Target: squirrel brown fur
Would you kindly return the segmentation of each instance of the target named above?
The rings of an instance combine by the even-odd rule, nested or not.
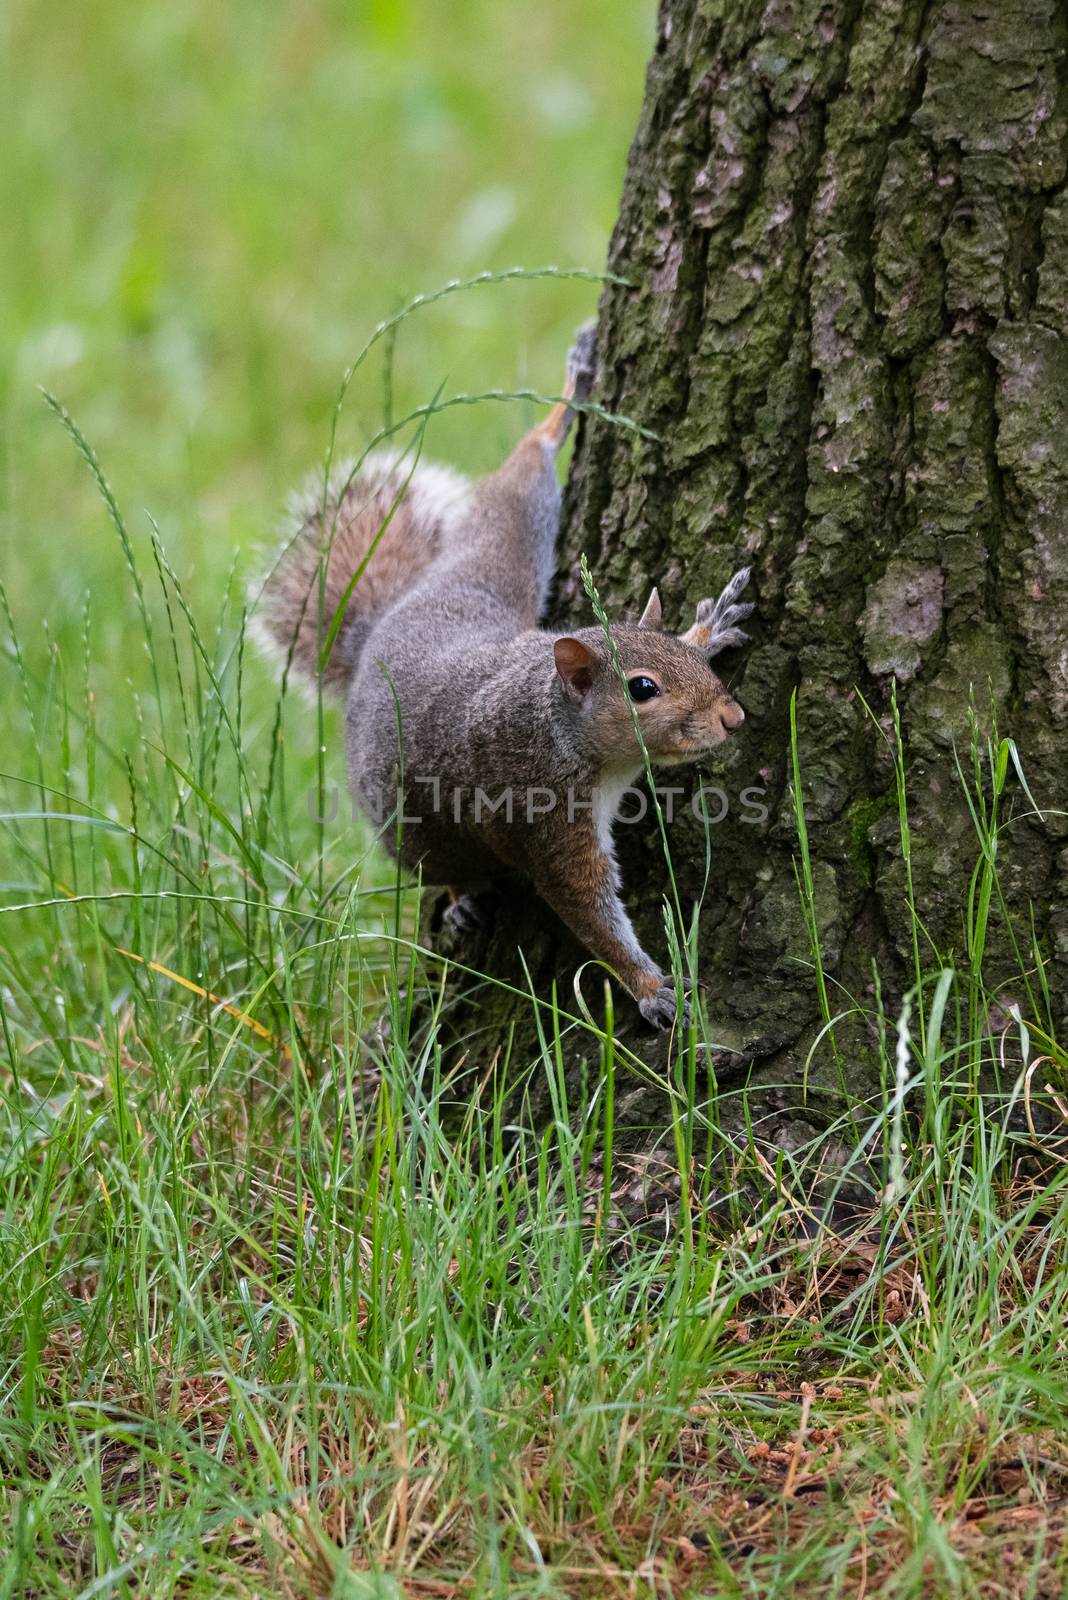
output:
[[[520,870],[590,952],[611,967],[653,1025],[670,1026],[677,1012],[673,985],[641,947],[622,903],[610,830],[621,795],[644,768],[631,705],[652,764],[678,765],[700,758],[742,724],[744,713],[709,667],[710,656],[747,638],[737,625],[754,607],[736,602],[750,575],[739,571],[716,601],[701,601],[694,625],[680,638],[662,631],[660,600],[654,589],[639,623],[610,628],[626,690],[601,627],[561,635],[538,628],[553,573],[561,500],[554,462],[575,414],[567,400],[585,401],[593,384],[593,328],[585,328],[571,353],[565,397],[515,448],[498,470],[474,485],[446,469],[419,464],[409,473],[396,457],[371,456],[358,472],[309,504],[290,543],[265,583],[263,620],[269,638],[314,680],[339,611],[345,607],[322,673],[324,686],[345,694],[349,776],[354,794],[370,815],[381,820],[383,797],[403,796],[403,822],[384,829],[383,841],[426,881],[451,887],[450,921],[459,928],[480,919],[480,895],[504,870]]]

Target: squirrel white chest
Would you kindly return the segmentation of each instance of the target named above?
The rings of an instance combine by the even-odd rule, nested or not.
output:
[[[632,785],[642,768],[638,768],[614,773],[603,773],[594,793],[593,804],[593,820],[598,843],[606,854],[611,855],[613,850],[612,830],[623,796]]]

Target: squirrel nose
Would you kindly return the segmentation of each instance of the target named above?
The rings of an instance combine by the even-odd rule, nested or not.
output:
[[[745,719],[745,714],[741,706],[729,699],[724,701],[719,710],[720,717],[723,727],[728,731],[735,731],[742,725]]]

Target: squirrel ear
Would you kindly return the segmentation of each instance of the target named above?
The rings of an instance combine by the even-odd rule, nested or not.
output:
[[[698,603],[695,623],[681,637],[682,641],[712,657],[726,649],[747,642],[750,637],[736,624],[747,618],[755,609],[755,602],[736,603],[738,596],[749,583],[751,568],[744,568],[734,574],[717,599],[705,598]]]
[[[587,694],[592,684],[592,671],[596,659],[593,652],[578,639],[565,636],[554,641],[554,655],[556,670],[567,689],[582,699]]]
[[[637,626],[646,629],[659,630],[662,622],[662,610],[658,589],[654,586]]]

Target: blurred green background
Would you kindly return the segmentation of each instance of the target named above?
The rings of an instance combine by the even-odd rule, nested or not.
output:
[[[146,561],[149,510],[195,603],[209,602],[238,549],[272,536],[289,488],[323,457],[341,374],[375,324],[409,296],[453,277],[514,264],[602,267],[653,37],[654,0],[547,0],[525,8],[482,0],[290,4],[178,0],[146,5],[89,0],[63,7],[9,0],[0,11],[4,158],[0,164],[3,438],[0,568],[29,660],[47,661],[43,618],[56,638],[79,628],[86,589],[92,590],[96,651],[110,650],[110,681],[144,675],[123,652],[135,612],[118,545],[85,468],[37,390],[47,386],[71,410],[98,453]],[[555,390],[572,327],[596,306],[596,285],[548,282],[477,289],[405,322],[396,347],[396,409],[428,401],[444,379],[449,391],[528,385]],[[434,419],[425,451],[472,470],[491,466],[525,423],[521,407],[484,406]],[[341,422],[340,449],[357,450],[382,420],[382,367],[372,360],[354,387]]]

